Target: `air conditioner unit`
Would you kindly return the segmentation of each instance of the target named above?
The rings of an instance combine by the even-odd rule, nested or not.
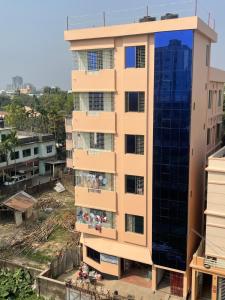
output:
[[[178,14],[168,13],[167,13],[163,16],[161,16],[161,20],[174,19],[178,18],[180,16]]]

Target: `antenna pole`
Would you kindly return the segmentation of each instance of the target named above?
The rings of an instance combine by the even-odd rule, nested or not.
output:
[[[105,28],[106,25],[106,14],[104,10],[103,15],[103,24]]]
[[[198,0],[195,0],[195,16],[197,16],[198,8]]]
[[[146,13],[147,17],[149,16],[149,12],[148,5],[147,5],[146,9],[147,15]]]
[[[69,29],[69,17],[67,15],[67,32]]]

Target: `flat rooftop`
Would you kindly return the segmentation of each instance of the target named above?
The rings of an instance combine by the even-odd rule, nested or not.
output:
[[[197,30],[207,37],[213,42],[217,42],[217,34],[214,29],[207,24],[200,18],[196,16],[189,17],[161,20],[152,21],[144,22],[139,22],[119,25],[103,26],[85,28],[77,29],[72,29],[68,28],[64,33],[64,37],[66,41],[81,41],[93,39],[106,38],[113,38],[121,36],[125,36],[147,34],[151,33],[168,31],[185,30]]]
[[[220,158],[224,160],[225,160],[225,147],[222,148],[218,151],[209,157],[211,158],[209,159],[214,158]]]

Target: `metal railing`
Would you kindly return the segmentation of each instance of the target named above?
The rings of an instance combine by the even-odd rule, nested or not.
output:
[[[154,17],[159,20],[168,13],[174,14],[178,14],[179,17],[198,16],[206,23],[212,28],[215,29],[215,19],[209,9],[207,9],[206,5],[204,0],[170,0],[172,1],[164,0],[152,0],[147,2],[150,5],[144,6],[117,10],[105,11],[90,15],[68,16],[67,19],[66,26],[67,30],[74,29],[97,27],[116,25],[121,24],[136,23],[140,21],[143,17],[147,17],[149,16]]]

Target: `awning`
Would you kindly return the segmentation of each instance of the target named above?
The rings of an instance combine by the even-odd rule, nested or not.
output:
[[[150,251],[147,247],[144,247],[136,245],[128,244],[101,238],[92,236],[91,235],[83,234],[81,238],[80,242],[86,246],[91,248],[101,253],[102,253],[115,256],[126,259],[136,261],[150,265],[152,265],[152,260],[151,256]]]
[[[66,161],[62,160],[57,160],[59,161],[46,161],[45,164],[55,165],[66,164]]]

